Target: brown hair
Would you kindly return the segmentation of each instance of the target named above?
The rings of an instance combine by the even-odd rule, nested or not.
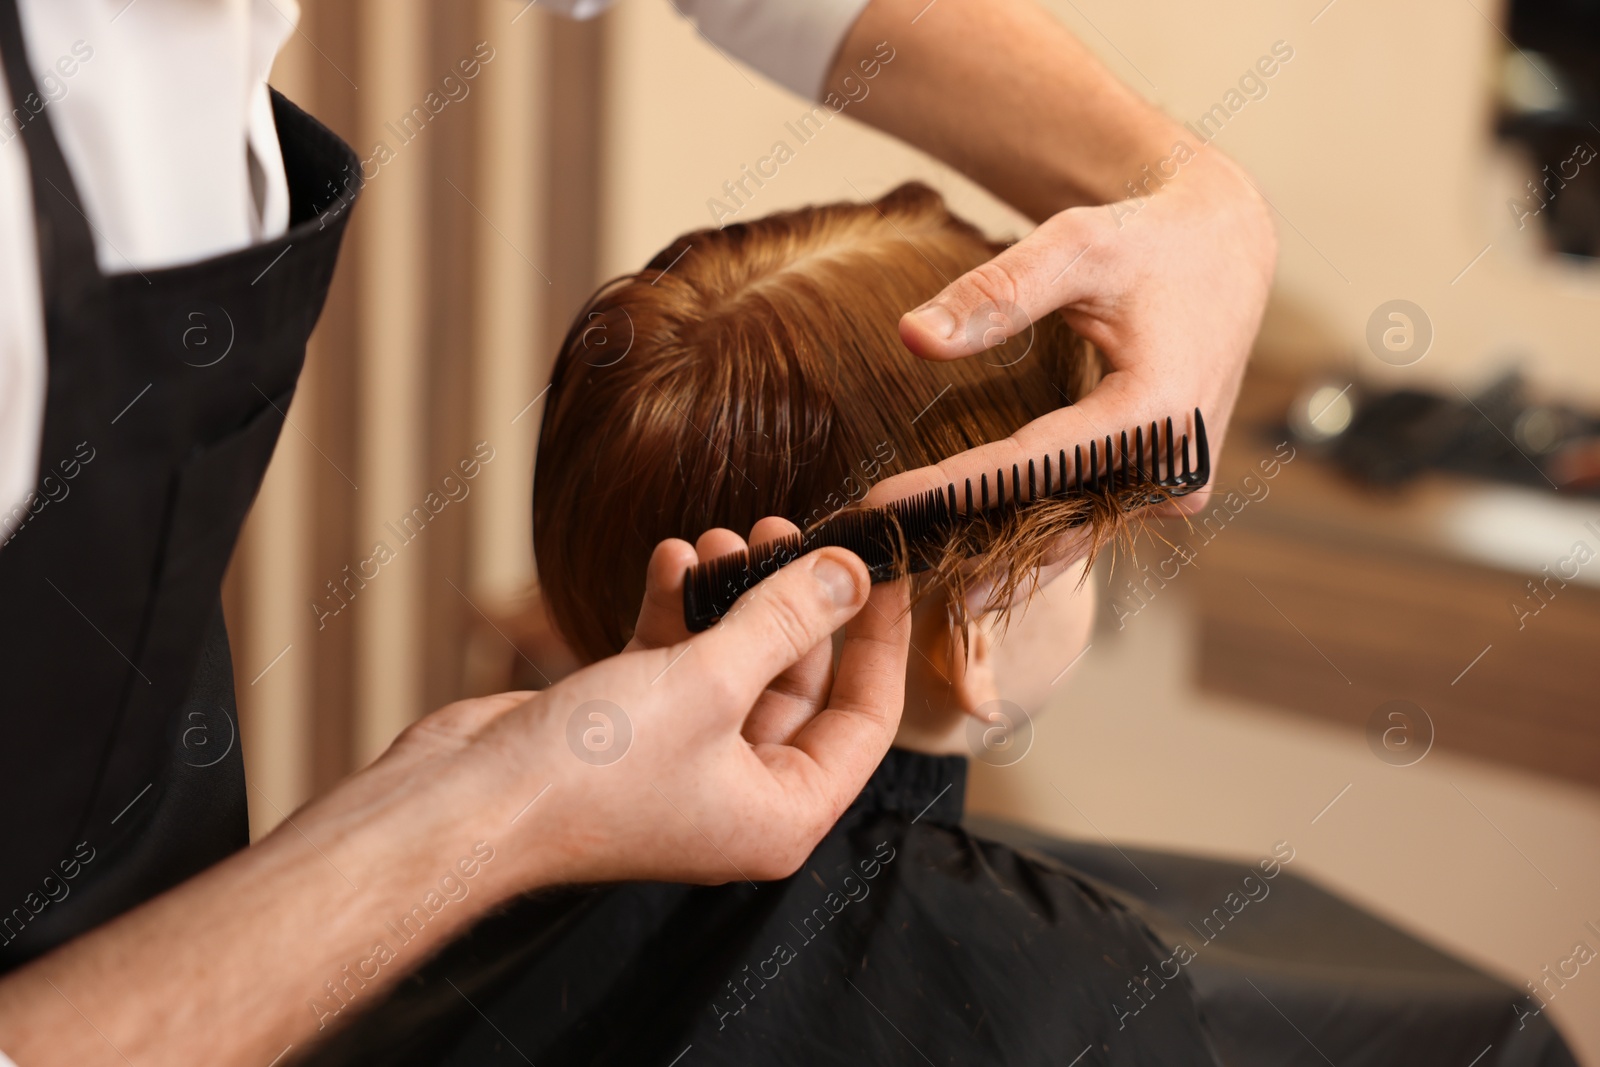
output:
[[[784,515],[803,526],[860,499],[871,482],[1005,436],[1027,422],[1080,397],[1097,378],[1098,358],[1055,313],[978,356],[952,362],[923,361],[903,348],[896,329],[900,316],[1002,248],[950,212],[936,191],[912,182],[871,203],[827,204],[682,236],[656,255],[644,270],[604,285],[574,321],[555,363],[538,449],[533,509],[535,553],[546,603],[560,632],[588,661],[618,652],[632,633],[651,549],[669,536],[690,540],[719,525],[744,534],[763,515]],[[958,603],[962,582],[992,578],[1007,602],[1059,534],[1089,511],[1098,542],[1118,520],[1114,503],[1055,501],[984,535],[991,552],[972,574],[954,564],[977,544],[957,545],[929,583]]]

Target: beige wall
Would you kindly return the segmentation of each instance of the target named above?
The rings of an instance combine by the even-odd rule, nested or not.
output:
[[[941,188],[956,210],[998,232],[1022,233],[1028,223],[959,175],[883,135],[842,117],[833,119],[805,145],[784,126],[809,112],[813,104],[774,86],[710,48],[663,0],[622,0],[609,19],[605,107],[601,266],[606,276],[636,269],[678,233],[715,224],[708,200],[723,196],[722,183],[740,178],[740,168],[771,154],[775,141],[785,141],[796,154],[732,221],[819,201],[875,196],[912,176]],[[879,77],[893,77],[892,62]]]
[[[1215,144],[1248,164],[1277,210],[1282,252],[1274,304],[1262,348],[1280,360],[1339,365],[1375,381],[1427,381],[1471,390],[1516,356],[1544,387],[1600,396],[1600,361],[1592,357],[1600,270],[1556,263],[1516,228],[1505,202],[1521,183],[1510,160],[1490,145],[1489,76],[1503,46],[1487,3],[1437,0],[1398,5],[1337,0],[1312,23],[1322,3],[1194,5],[1057,0],[1049,6],[1126,80],[1184,120],[1197,119],[1280,39],[1295,55],[1219,133]],[[1072,835],[1251,857],[1286,838],[1299,849],[1298,867],[1381,914],[1520,985],[1570,953],[1586,920],[1600,920],[1600,794],[1440,752],[1404,771],[1373,760],[1360,733],[1198,695],[1190,685],[1193,616],[1180,596],[1156,604],[1128,634],[1102,632],[1040,725],[1036,752],[1010,770],[978,769],[971,794],[974,807]],[[624,0],[609,22],[601,262],[607,275],[636,268],[679,232],[713,224],[706,201],[781,139],[798,151],[752,201],[751,214],[827,199],[870,197],[911,176],[941,187],[959,210],[997,233],[1022,234],[1027,223],[945,168],[841,117],[803,147],[783,127],[808,105],[722,58],[658,0]],[[1406,371],[1384,366],[1364,350],[1365,321],[1378,303],[1407,298],[1429,311],[1437,332],[1431,354]],[[1600,1063],[1600,978],[1577,983],[1550,1009],[1590,1063]],[[1347,783],[1352,787],[1326,815],[1311,821]]]
[[[554,23],[499,0],[361,0],[306,0],[302,25],[275,65],[272,82],[344,136],[363,160],[382,160],[353,211],[332,294],[309,348],[306,369],[268,474],[237,551],[226,593],[254,831],[259,836],[311,796],[377,755],[405,724],[462,694],[467,632],[529,582],[532,562],[528,525],[535,415],[523,414],[543,386],[552,290],[574,270],[592,285],[589,257],[558,256],[547,242],[548,162],[554,153],[549,115]],[[475,54],[490,57],[409,143],[389,128]],[[467,460],[493,453],[469,482],[455,476],[452,498],[413,540],[401,540],[393,529]],[[368,582],[347,577],[367,569],[380,541],[394,554]]]
[[[1600,269],[1564,264],[1542,253],[1533,227],[1519,233],[1506,203],[1525,179],[1490,137],[1491,78],[1505,41],[1482,14],[1497,15],[1491,3],[1442,0],[1379,5],[1337,0],[1312,23],[1322,0],[1293,5],[1231,4],[1190,5],[1049,0],[1050,8],[1129,83],[1185,122],[1199,119],[1278,40],[1295,53],[1266,84],[1267,96],[1247,103],[1216,136],[1214,144],[1247,164],[1277,211],[1281,251],[1276,300],[1263,348],[1299,361],[1345,358],[1356,372],[1384,381],[1425,379],[1470,390],[1516,358],[1547,388],[1600,396],[1600,360],[1593,358],[1593,328],[1600,319]],[[808,105],[705,46],[661,0],[624,0],[611,19],[603,262],[608,274],[636,268],[677,233],[713,222],[705,201],[782,139],[798,152],[751,202],[754,213],[821,200],[875,195],[907,177],[918,176],[945,190],[959,210],[998,233],[1025,233],[1026,223],[945,168],[843,117],[802,148],[783,127]],[[1422,362],[1401,372],[1365,354],[1363,330],[1373,308],[1394,297],[1412,300],[1427,310],[1437,330],[1433,349]]]

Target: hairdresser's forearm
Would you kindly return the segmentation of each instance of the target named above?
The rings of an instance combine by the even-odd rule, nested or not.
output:
[[[531,857],[508,848],[482,863],[495,835],[476,824],[492,805],[475,785],[442,779],[397,783],[393,768],[380,764],[353,777],[256,845],[0,981],[0,1047],[22,1067],[54,1065],[199,1063],[264,1067],[291,1045],[301,1050],[325,1024],[331,1028],[380,998],[383,991],[508,891],[510,867],[525,875]],[[469,879],[455,865],[465,857],[476,870]],[[425,910],[405,923],[418,904]]]
[[[1141,168],[1169,156],[1182,128],[1121,83],[1069,31],[1031,0],[871,0],[836,55],[826,86],[833,91],[880,42],[888,42],[896,54],[848,113],[948,162],[1034,218],[1041,219],[1072,205],[1105,203],[1127,197],[1126,182],[1138,178]]]

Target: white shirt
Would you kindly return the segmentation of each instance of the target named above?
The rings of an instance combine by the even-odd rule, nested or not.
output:
[[[163,267],[222,254],[280,234],[288,226],[288,194],[265,80],[276,55],[300,18],[295,0],[17,0],[28,51],[48,116],[77,185],[94,232],[98,264],[108,274]],[[27,159],[5,84],[0,80],[0,326],[0,546],[15,528],[14,506],[26,507],[38,470],[47,370]],[[868,0],[669,0],[710,41],[802,96],[818,98],[831,58]],[[543,0],[541,5],[583,19],[600,13],[612,0]]]

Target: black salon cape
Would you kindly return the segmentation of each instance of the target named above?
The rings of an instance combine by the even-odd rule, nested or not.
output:
[[[638,884],[536,897],[483,924],[323,1051],[318,1063],[581,1065],[815,1065],[826,1064],[1207,1065],[1216,1064],[1185,981],[1154,983],[1137,1018],[1126,1015],[1131,983],[1170,955],[1123,905],[1057,862],[972,837],[961,829],[966,761],[892,750],[863,793],[795,875],[779,882],[702,887]]]
[[[1284,868],[1266,883],[1256,865],[1055,839],[963,816],[966,761],[892,750],[865,790],[796,875],[778,882],[705,887],[641,884],[536,894],[485,920],[375,1007],[354,1001],[346,1012],[366,1011],[304,1061],[315,1064],[492,1065],[695,1065],[964,1064],[1082,1067],[1113,1064],[1345,1067],[1572,1067],[1574,1060],[1555,1029],[1513,988],[1425,944]],[[1217,930],[1216,910],[1243,886],[1257,898]],[[1172,964],[1179,943],[1194,951],[1181,969]]]

